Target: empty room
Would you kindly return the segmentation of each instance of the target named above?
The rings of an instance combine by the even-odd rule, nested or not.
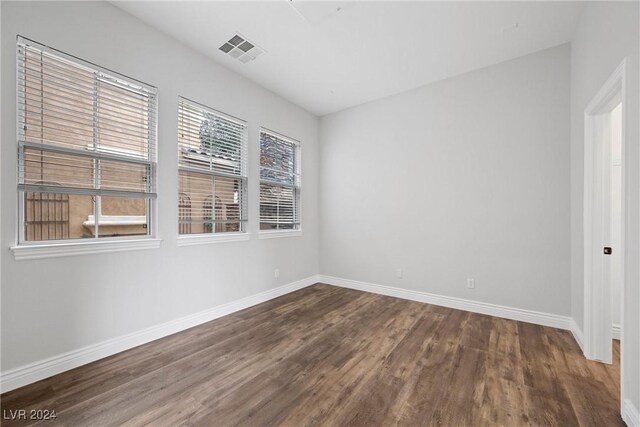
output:
[[[0,424],[8,426],[551,426],[640,426],[640,1],[8,1],[0,0]]]

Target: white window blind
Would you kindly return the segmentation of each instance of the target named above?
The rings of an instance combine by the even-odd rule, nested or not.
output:
[[[86,237],[104,237],[137,234],[150,234],[150,200],[156,198],[156,124],[157,92],[155,88],[96,66],[26,39],[19,37],[17,47],[17,111],[19,152],[18,187],[21,197],[21,240],[53,240]],[[67,207],[52,206],[50,202],[30,203],[33,199],[42,200],[42,194],[66,195]],[[66,219],[66,232],[52,233],[45,227],[52,217]],[[128,217],[138,217],[138,227],[114,228],[114,217],[122,218],[121,223],[126,226]],[[109,217],[109,227],[100,230],[100,224],[105,217]],[[54,210],[59,208],[65,210],[60,216]]]
[[[267,130],[261,130],[260,135],[260,230],[295,230],[300,228],[300,148],[298,142]]]
[[[184,98],[179,98],[178,109],[179,216],[179,234],[189,234],[239,232],[246,231],[247,212],[246,203],[247,175],[247,126],[243,121]]]

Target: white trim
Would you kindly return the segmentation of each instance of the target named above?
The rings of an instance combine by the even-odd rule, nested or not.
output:
[[[612,335],[613,339],[617,340],[621,340],[621,326],[616,324],[613,324],[612,329]]]
[[[612,363],[611,322],[611,297],[610,287],[605,279],[609,272],[607,263],[602,256],[602,249],[607,243],[606,229],[602,224],[609,214],[601,206],[607,200],[603,194],[603,185],[609,178],[602,169],[608,155],[607,147],[601,143],[601,134],[605,131],[601,116],[618,103],[622,103],[622,209],[621,240],[619,249],[622,266],[622,301],[624,301],[626,272],[625,262],[626,198],[626,168],[627,160],[626,121],[626,59],[623,59],[584,110],[584,190],[583,213],[584,253],[584,355],[589,359]],[[624,365],[624,343],[621,341],[621,371]],[[623,327],[624,305],[621,304],[621,327]],[[621,388],[624,394],[624,376],[621,372]]]
[[[184,235],[178,235],[176,242],[177,246],[187,246],[209,244],[229,242],[240,241],[246,241],[250,240],[250,234],[246,232],[230,232],[228,233],[212,233],[206,234]]]
[[[617,94],[621,93],[622,82],[625,75],[626,59],[625,57],[608,78],[597,93],[589,103],[585,109],[586,114],[593,114],[610,104],[611,99],[616,98]],[[617,98],[616,104],[620,102],[619,98]]]
[[[319,277],[315,275],[307,278],[205,310],[138,331],[88,346],[0,373],[0,388],[3,393],[89,363],[170,335],[235,312],[264,302],[317,283]]]
[[[77,241],[65,243],[24,244],[10,247],[10,249],[13,253],[15,260],[28,260],[92,254],[117,252],[159,248],[163,239],[153,238],[142,238],[140,239],[116,240],[108,240],[90,239],[90,241]]]
[[[482,314],[551,327],[567,330],[571,330],[571,317],[506,306],[423,292],[369,283],[330,276],[320,275],[320,282],[332,285],[410,300]]]
[[[278,238],[293,237],[297,237],[302,236],[302,230],[278,230],[274,231],[259,231],[258,236],[259,239],[269,239]]]
[[[574,319],[571,319],[571,331],[575,339],[584,354],[583,338],[584,339],[583,333],[577,324]],[[620,340],[621,338],[621,330],[620,325],[613,324],[612,329],[612,335],[613,339]]]
[[[621,414],[622,418],[628,427],[640,427],[640,412],[633,404],[629,399],[624,399],[622,406],[622,412]]]
[[[582,331],[578,325],[572,317],[571,322],[571,329],[570,329],[575,340],[583,353],[584,353],[584,336]]]

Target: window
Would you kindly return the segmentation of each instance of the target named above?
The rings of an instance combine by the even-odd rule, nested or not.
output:
[[[18,188],[20,203],[19,243],[47,242],[125,236],[150,236],[152,232],[151,222],[156,180],[156,116],[157,92],[154,88],[23,38],[19,38],[17,46]]]
[[[261,130],[260,135],[260,230],[298,230],[300,226],[300,149],[298,142],[267,130]]]
[[[178,109],[178,140],[179,188],[179,219],[178,232],[182,235],[245,232],[247,219],[246,198],[247,178],[246,169],[247,128],[245,122],[181,97]]]

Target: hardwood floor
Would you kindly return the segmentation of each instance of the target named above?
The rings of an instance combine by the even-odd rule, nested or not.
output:
[[[504,425],[610,426],[624,425],[619,415],[619,361],[610,366],[585,360],[570,333],[565,331],[319,284],[2,395],[3,418],[12,410],[55,409],[57,418],[51,421],[2,420],[2,425],[137,425],[172,426],[185,424],[218,426],[307,425],[404,425],[408,426],[429,425],[459,426]]]

